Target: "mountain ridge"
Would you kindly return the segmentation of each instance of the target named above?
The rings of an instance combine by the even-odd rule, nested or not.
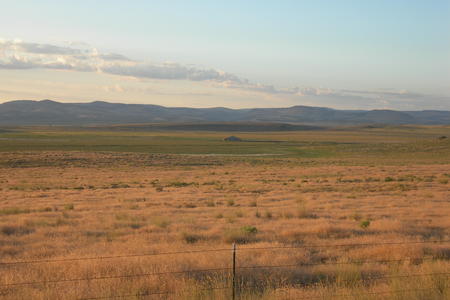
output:
[[[304,106],[300,105],[282,108],[257,108],[235,109],[223,107],[204,108],[172,107],[150,104],[135,104],[113,103],[102,101],[95,101],[87,103],[64,103],[47,99],[39,101],[31,100],[15,100],[0,104],[0,125],[6,126],[27,125],[78,125],[152,123],[221,122],[252,122],[295,123],[319,125],[385,124],[412,124],[435,125],[450,124],[450,111],[429,110],[415,111],[402,111],[382,109],[366,110],[341,110],[323,107]]]

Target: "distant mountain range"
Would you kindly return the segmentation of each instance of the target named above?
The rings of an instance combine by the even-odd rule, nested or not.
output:
[[[95,125],[153,123],[192,123],[215,122],[259,122],[322,125],[347,125],[370,124],[450,124],[450,111],[438,111],[434,110],[416,111],[370,110],[339,110],[327,108],[303,106],[296,106],[285,108],[257,108],[251,109],[203,108],[167,107],[155,105],[129,104],[121,104],[98,101],[89,103],[62,103],[49,100],[36,101],[24,100],[19,100],[0,104],[0,125],[6,126],[25,125]]]

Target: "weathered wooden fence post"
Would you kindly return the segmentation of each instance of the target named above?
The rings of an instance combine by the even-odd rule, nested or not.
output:
[[[232,246],[232,300],[235,300],[236,294],[236,243],[233,243]]]

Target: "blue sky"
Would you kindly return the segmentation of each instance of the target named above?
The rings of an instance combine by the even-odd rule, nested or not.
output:
[[[1,1],[0,24],[3,49],[0,53],[0,102],[16,99],[33,99],[50,98],[63,101],[86,101],[99,100],[134,103],[152,103],[170,106],[193,106],[266,107],[300,105],[328,106],[342,108],[446,109],[450,109],[450,1],[236,1],[18,1]],[[64,53],[43,53],[42,49],[49,49],[48,45],[90,51],[90,68],[78,66],[83,62]],[[99,59],[98,53],[119,54],[134,61],[137,65],[115,61],[120,67]],[[215,70],[227,76],[212,74],[204,70]],[[172,75],[162,76],[168,66]],[[55,62],[64,62],[65,66],[55,66]],[[36,45],[45,45],[36,53]]]

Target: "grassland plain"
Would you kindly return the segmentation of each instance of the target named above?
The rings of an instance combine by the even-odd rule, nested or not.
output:
[[[450,299],[450,218],[450,141],[438,137],[450,135],[450,127],[416,127],[362,128],[316,131],[260,133],[232,133],[243,138],[244,142],[228,143],[221,140],[230,133],[204,132],[163,132],[103,131],[84,129],[31,127],[27,128],[8,128],[0,132],[0,296],[7,299],[72,299],[126,295],[128,299],[229,299],[231,243],[238,243],[237,266],[238,299],[446,299]],[[159,253],[192,251],[223,248],[223,251],[154,255]],[[165,291],[172,294],[145,295]],[[286,266],[273,268],[258,268],[261,266]],[[177,273],[191,270],[209,270]],[[50,260],[54,262],[28,262]],[[104,257],[100,259],[76,259]]]

